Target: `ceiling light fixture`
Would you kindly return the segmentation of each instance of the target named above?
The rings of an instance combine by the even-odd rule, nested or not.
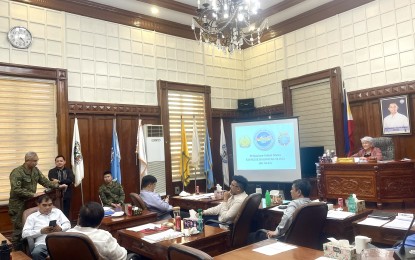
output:
[[[193,17],[192,22],[192,29],[195,34],[195,38],[202,43],[210,44],[215,46],[224,52],[232,53],[236,50],[240,50],[244,43],[251,46],[259,43],[263,32],[268,29],[268,20],[261,18],[258,13],[260,5],[259,0],[204,0],[204,4],[200,4],[201,0],[197,0],[198,2],[197,17]]]

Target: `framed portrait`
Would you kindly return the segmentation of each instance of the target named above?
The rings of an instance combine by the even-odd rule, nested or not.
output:
[[[380,99],[381,114],[382,120],[382,131],[383,135],[404,135],[411,134],[410,117],[409,112],[408,95],[402,95],[404,96],[399,96],[384,98]]]

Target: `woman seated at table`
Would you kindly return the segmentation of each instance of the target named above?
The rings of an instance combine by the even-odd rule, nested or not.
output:
[[[375,159],[380,162],[383,158],[380,148],[376,147],[373,146],[373,138],[368,136],[364,136],[366,137],[361,138],[362,148],[356,153],[351,156],[354,157],[359,157],[361,161],[362,160],[368,160]]]

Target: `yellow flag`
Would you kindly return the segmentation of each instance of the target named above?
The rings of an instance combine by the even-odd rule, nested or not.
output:
[[[190,173],[189,166],[190,157],[189,155],[187,143],[186,134],[183,121],[183,118],[181,118],[181,148],[180,165],[180,169],[181,179],[185,187],[189,184],[190,180],[190,176],[189,171]]]

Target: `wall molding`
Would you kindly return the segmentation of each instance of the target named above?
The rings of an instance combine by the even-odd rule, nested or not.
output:
[[[361,90],[348,92],[348,98],[350,103],[355,103],[366,100],[377,99],[385,97],[410,94],[415,94],[415,81],[406,81],[408,82],[403,82],[392,84]]]
[[[268,116],[275,117],[283,117],[284,115],[284,106],[283,104],[280,104],[276,105],[268,106],[256,108],[254,110],[245,112],[239,111],[236,109],[212,109],[212,118],[225,118],[230,119],[247,118],[264,117]]]
[[[69,114],[84,114],[117,115],[126,115],[149,116],[160,116],[160,106],[151,106],[131,105],[115,104],[103,103],[83,102],[79,102],[69,101]]]

